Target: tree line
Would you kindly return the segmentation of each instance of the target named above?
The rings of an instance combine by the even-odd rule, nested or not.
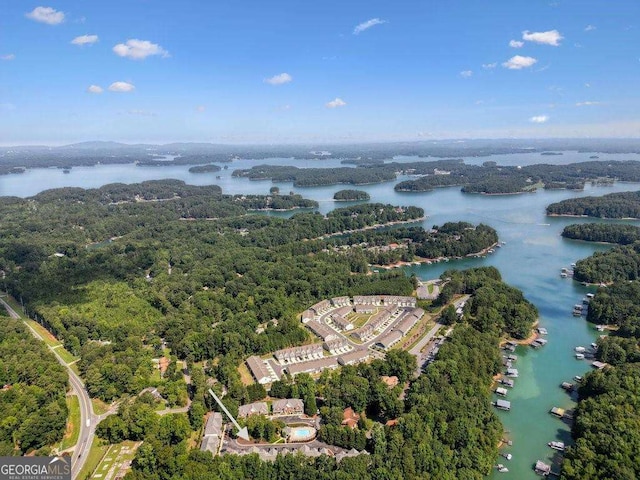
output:
[[[598,197],[584,197],[564,200],[560,202],[554,203],[549,205],[546,210],[548,215],[561,215],[584,216],[600,218],[614,218],[618,219],[627,218],[631,218],[635,219],[640,218],[640,191],[636,192],[629,192],[613,193]]]
[[[634,272],[638,257],[638,243],[628,246],[615,248],[606,254],[595,254],[579,263],[589,266],[589,275],[593,278],[604,279],[614,282],[607,287],[599,289],[589,304],[587,321],[618,327],[607,336],[597,341],[596,359],[607,363],[610,367],[587,373],[579,389],[579,399],[572,432],[576,444],[567,450],[562,466],[562,480],[597,479],[610,480],[624,478],[637,478],[640,474],[637,458],[640,453],[640,411],[638,401],[640,397],[640,298],[640,285]],[[627,234],[618,225],[604,225],[595,236],[613,238]]]
[[[21,321],[10,318],[6,313],[4,306],[0,305],[0,409],[2,416],[0,423],[0,456],[22,455],[28,453],[47,455],[51,452],[49,447],[61,440],[65,432],[68,413],[65,397],[68,386],[68,377],[66,371],[42,342],[34,338]]]

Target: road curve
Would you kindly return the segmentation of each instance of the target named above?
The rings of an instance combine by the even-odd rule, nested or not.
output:
[[[72,478],[76,479],[88,456],[88,452],[91,446],[95,432],[95,427],[100,417],[94,414],[91,401],[83,382],[67,363],[58,355],[55,348],[47,346],[61,364],[67,369],[72,390],[79,400],[81,419],[80,431],[77,443],[72,456]],[[0,303],[2,303],[11,317],[15,319],[21,319],[21,316],[16,312],[0,297]],[[36,338],[44,342],[44,338],[34,329],[27,322],[25,324]]]

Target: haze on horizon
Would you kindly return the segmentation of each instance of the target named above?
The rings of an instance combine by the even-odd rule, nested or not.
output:
[[[330,1],[318,5],[287,0],[269,3],[123,0],[93,3],[56,0],[44,3],[12,2],[5,6],[0,21],[0,145],[59,145],[91,140],[110,140],[131,143],[207,142],[233,144],[385,142],[453,138],[640,137],[639,100],[636,89],[639,83],[640,3],[563,0],[547,2],[463,1],[454,3],[408,1],[398,4],[373,0],[365,4]]]

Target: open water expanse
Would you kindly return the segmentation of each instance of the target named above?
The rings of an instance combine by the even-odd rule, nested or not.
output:
[[[556,191],[540,191],[530,194],[499,196],[470,195],[461,193],[458,187],[447,188],[425,193],[397,193],[392,188],[401,178],[393,182],[355,187],[370,193],[371,201],[423,207],[428,217],[424,223],[426,228],[448,221],[465,221],[488,224],[495,228],[505,245],[487,258],[473,259],[436,264],[406,267],[407,274],[414,272],[423,279],[435,278],[448,268],[463,268],[486,265],[496,266],[506,281],[522,290],[527,298],[536,305],[540,313],[540,325],[548,329],[548,344],[537,351],[524,346],[517,349],[519,377],[507,398],[511,403],[511,412],[498,412],[513,446],[503,450],[514,454],[511,461],[501,458],[496,461],[509,467],[509,473],[495,473],[489,478],[520,479],[538,478],[531,469],[537,459],[551,461],[554,451],[547,447],[547,442],[555,439],[570,443],[569,427],[548,413],[552,406],[573,407],[575,402],[558,386],[564,381],[571,381],[575,375],[582,375],[591,368],[589,362],[574,359],[573,350],[576,345],[588,346],[599,334],[581,317],[572,317],[572,308],[589,290],[577,283],[560,277],[560,268],[609,247],[561,239],[560,233],[566,224],[594,220],[545,217],[545,208],[548,204],[568,198],[640,189],[638,184],[618,184],[607,187],[586,187],[584,192]],[[66,186],[95,187],[114,182],[132,183],[151,179],[174,178],[198,185],[215,183],[227,194],[267,194],[272,183],[231,177],[232,170],[260,164],[274,164],[334,168],[341,166],[338,160],[316,160],[270,159],[266,160],[239,160],[228,164],[228,170],[207,174],[190,174],[187,166],[141,167],[134,165],[101,165],[94,167],[74,167],[68,175],[57,169],[33,169],[19,175],[0,176],[0,195],[31,196],[45,189]],[[565,163],[588,160],[591,155],[570,152],[560,156],[541,156],[537,154],[505,155],[468,159],[470,164],[492,160],[504,165],[521,165],[537,163]],[[333,202],[332,197],[337,190],[353,187],[345,186],[295,188],[289,183],[277,183],[282,193],[293,191],[320,202],[319,210],[324,213],[345,204]],[[601,160],[639,159],[638,155],[599,155]],[[416,161],[418,158],[402,158],[397,161]]]

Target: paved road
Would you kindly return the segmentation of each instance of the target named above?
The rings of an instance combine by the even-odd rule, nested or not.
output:
[[[58,355],[55,348],[48,347],[62,365],[66,367],[69,375],[69,380],[72,390],[79,400],[81,419],[80,431],[77,443],[72,458],[72,478],[76,478],[83,466],[88,456],[88,452],[92,444],[96,426],[101,417],[94,414],[91,401],[82,381],[66,362]],[[15,319],[21,319],[20,315],[16,312],[0,297],[0,303],[2,303],[11,317]],[[34,329],[28,323],[24,322],[35,337],[44,342],[44,338]]]
[[[414,347],[409,350],[409,353],[415,356],[417,361],[417,368],[414,376],[419,376],[422,370],[422,367],[432,349],[422,352],[425,348],[433,339],[436,334],[443,325],[437,322],[434,326]],[[463,297],[455,301],[453,304],[456,309],[466,303],[470,297],[470,295],[464,295]],[[445,334],[445,336],[449,336],[453,328],[450,328]]]

